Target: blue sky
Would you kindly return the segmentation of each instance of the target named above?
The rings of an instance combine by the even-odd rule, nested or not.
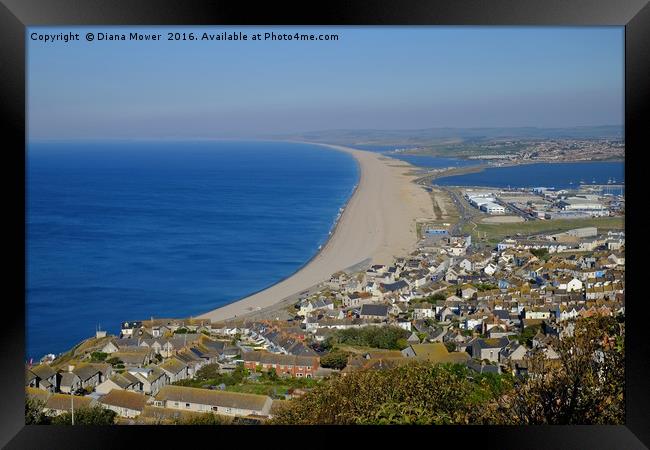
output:
[[[623,124],[624,112],[624,31],[622,27],[557,28],[511,27],[269,27],[32,27],[27,31],[28,59],[28,134],[31,139],[124,138],[198,138],[256,136],[266,134],[345,128],[410,129],[437,127],[467,127],[518,126],[557,127]],[[338,33],[339,41],[221,41],[166,41],[166,31],[208,33],[241,31],[249,35],[270,30],[279,33]],[[162,33],[163,41],[86,41],[84,37],[88,31],[114,33]],[[79,32],[82,41],[49,43],[30,40],[30,33],[52,33]]]

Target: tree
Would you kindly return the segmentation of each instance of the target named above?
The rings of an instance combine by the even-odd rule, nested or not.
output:
[[[216,379],[221,376],[220,369],[220,365],[212,363],[214,364],[208,364],[200,368],[195,374],[195,378],[199,380],[205,380]]]
[[[27,425],[50,424],[50,418],[45,414],[44,409],[44,403],[38,399],[27,397],[25,403],[25,422]]]
[[[75,425],[110,425],[114,424],[117,415],[115,411],[98,406],[94,406],[92,407],[84,407],[74,410]],[[66,412],[52,419],[52,424],[59,425],[72,425],[72,415],[70,412]]]
[[[525,328],[524,329],[519,336],[518,336],[513,339],[517,339],[519,343],[531,347],[532,345],[532,339],[537,333],[541,331],[541,324],[536,325],[532,325]]]
[[[547,248],[541,248],[539,249],[530,249],[530,253],[539,258],[545,260],[550,256]]]
[[[292,400],[278,411],[272,422],[276,424],[405,424],[409,423],[432,424],[464,424],[480,422],[482,411],[476,398],[482,402],[497,395],[489,386],[470,379],[468,369],[459,365],[439,365],[418,361],[384,370],[363,370],[352,372],[344,377],[338,376],[321,383],[304,396]]]
[[[91,361],[96,362],[104,361],[107,358],[108,354],[103,352],[95,351],[90,354],[91,358]]]
[[[561,358],[555,364],[547,360],[542,352],[538,352],[529,363],[529,377],[517,384],[517,395],[505,399],[501,404],[502,421],[506,423],[529,424],[621,424],[625,422],[624,382],[624,326],[614,318],[608,317],[594,317],[586,319],[580,319],[575,322],[574,335],[558,341],[555,346]]]
[[[325,368],[329,368],[341,370],[346,367],[348,361],[348,357],[349,353],[339,350],[335,350],[325,355],[320,358],[320,365]]]
[[[430,302],[435,302],[441,300],[445,300],[446,298],[446,296],[444,294],[440,293],[436,293],[426,298]]]
[[[386,349],[392,349],[401,350],[402,348],[398,342],[400,338],[408,338],[409,332],[399,327],[393,326],[369,326],[361,328],[353,328],[341,330],[337,330],[334,334],[327,339],[329,347],[337,343]]]
[[[456,351],[457,346],[455,342],[453,341],[448,341],[444,343],[444,344],[448,351],[451,352]]]
[[[245,378],[249,376],[249,370],[245,368],[243,364],[239,364],[233,371],[231,375],[232,378],[234,382],[234,384],[241,383]]]
[[[396,348],[400,350],[402,350],[408,347],[409,347],[410,344],[408,343],[407,339],[403,338],[399,338],[396,342]]]

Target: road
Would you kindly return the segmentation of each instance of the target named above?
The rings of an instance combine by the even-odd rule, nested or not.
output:
[[[509,210],[522,217],[525,221],[532,220],[536,220],[537,218],[534,214],[530,213],[519,208],[515,206],[511,203],[507,203],[497,199],[496,202],[505,208]]]
[[[459,213],[459,219],[457,223],[451,228],[450,233],[452,235],[459,235],[464,227],[467,223],[471,222],[475,215],[468,207],[465,200],[454,190],[446,187],[438,186],[438,188],[448,193],[452,200]]]

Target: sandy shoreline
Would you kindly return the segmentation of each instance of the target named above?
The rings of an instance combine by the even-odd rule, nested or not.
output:
[[[375,153],[332,145],[325,146],[351,154],[359,164],[360,175],[357,187],[345,208],[328,241],[312,260],[291,276],[268,288],[252,295],[199,316],[215,322],[242,316],[261,308],[267,308],[280,302],[290,296],[306,290],[327,279],[334,273],[352,266],[370,258],[373,264],[390,264],[394,257],[404,255],[413,250],[417,240],[416,219],[434,218],[432,203],[428,193],[421,187],[412,182],[417,176],[406,174],[413,168],[410,164]]]

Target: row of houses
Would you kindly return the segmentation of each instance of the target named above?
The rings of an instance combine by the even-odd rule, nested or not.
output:
[[[268,396],[170,385],[164,387],[154,396],[149,396],[136,392],[114,389],[101,396],[77,396],[73,395],[47,392],[39,389],[26,387],[26,396],[42,402],[44,406],[43,410],[47,415],[55,416],[78,409],[98,406],[115,411],[119,417],[129,419],[136,418],[141,415],[149,408],[148,416],[173,417],[169,412],[209,413],[227,417],[238,417],[264,419],[272,417],[273,400]]]

